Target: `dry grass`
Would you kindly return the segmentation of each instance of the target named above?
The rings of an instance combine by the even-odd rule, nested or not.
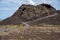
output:
[[[60,38],[60,25],[53,25],[55,26],[51,25],[39,26],[33,26],[35,27],[30,26],[27,28],[26,29],[24,25],[23,27],[22,23],[21,25],[6,25],[0,26],[1,27],[5,29],[6,28],[12,28],[10,30],[6,32],[5,30],[5,32],[1,32],[0,35],[0,39],[3,40],[1,39],[6,40],[59,40]]]

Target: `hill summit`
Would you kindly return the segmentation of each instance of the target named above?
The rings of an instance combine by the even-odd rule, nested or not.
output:
[[[18,25],[22,23],[23,22],[28,22],[31,24],[36,24],[34,25],[44,23],[49,24],[53,24],[57,25],[60,24],[60,20],[59,22],[60,18],[59,19],[60,15],[60,13],[59,15],[60,11],[58,10],[57,10],[49,4],[43,4],[45,3],[37,5],[36,6],[32,5],[28,4],[30,5],[23,4],[19,7],[17,11],[10,17],[6,19],[1,22],[0,21],[1,26],[2,24],[7,25]],[[30,21],[31,22],[29,22],[29,21]],[[35,22],[34,23],[34,21],[35,21]]]

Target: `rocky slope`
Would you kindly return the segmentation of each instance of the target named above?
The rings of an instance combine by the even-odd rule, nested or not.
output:
[[[55,8],[48,4],[42,4],[34,6],[35,5],[28,5],[22,4],[14,14],[10,17],[6,19],[1,22],[0,21],[1,26],[2,24],[6,25],[10,24],[8,25],[12,24],[13,25],[18,25],[22,23],[20,22],[26,22],[31,21],[30,24],[36,24],[34,25],[42,23],[50,24],[54,24],[56,25],[60,24],[60,20],[59,22],[60,18],[59,19],[60,15],[56,15],[51,17],[47,17],[47,18],[41,20],[36,20],[39,19],[47,16],[54,15],[56,12],[56,14],[60,14],[60,11],[55,9]],[[33,22],[35,20],[37,21]]]

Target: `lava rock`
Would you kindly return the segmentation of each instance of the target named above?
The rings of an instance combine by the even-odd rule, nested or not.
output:
[[[60,18],[59,19],[60,16],[58,16],[60,15],[56,16],[49,18],[48,18],[41,20],[37,21],[36,20],[36,24],[35,23],[34,21],[33,23],[33,19],[34,20],[44,17],[52,15],[56,13],[59,14],[60,13],[60,11],[58,10],[57,10],[49,4],[46,4],[42,3],[44,4],[35,5],[37,6],[31,5],[22,4],[14,14],[10,17],[6,19],[1,22],[0,21],[1,26],[2,24],[7,25],[18,25],[22,23],[22,22],[26,22],[31,21],[31,25],[32,24],[35,24],[35,26],[37,24],[40,23],[38,24],[42,23],[51,24],[56,24],[54,25],[59,24],[60,24],[60,20],[59,22]]]

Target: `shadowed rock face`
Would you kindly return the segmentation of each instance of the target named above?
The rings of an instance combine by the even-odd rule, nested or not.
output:
[[[56,13],[59,14],[60,12],[59,10],[58,12],[55,8],[48,4],[41,4],[36,6],[32,5],[28,5],[22,4],[22,6],[18,8],[18,10],[10,17],[6,19],[1,22],[0,21],[1,26],[2,24],[9,25],[7,24],[12,25],[10,24],[15,25],[21,24],[21,22],[24,22],[31,21],[31,25],[33,23],[34,25],[33,20],[35,20],[39,18],[47,16],[52,15]],[[60,15],[56,16],[42,20],[37,21],[37,25],[38,23],[42,23],[53,24],[60,24],[60,23],[59,19],[60,21],[59,16]]]

